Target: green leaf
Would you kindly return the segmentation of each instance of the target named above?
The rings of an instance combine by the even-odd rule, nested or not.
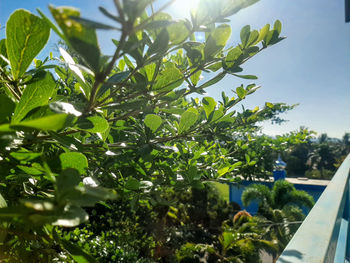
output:
[[[169,40],[169,34],[167,30],[165,29],[163,29],[159,34],[154,42],[149,48],[147,52],[147,53],[149,56],[156,53],[162,53],[166,51],[168,46]]]
[[[0,42],[0,55],[4,56],[2,57],[0,57],[0,67],[3,67],[7,65],[8,64],[6,60],[3,59],[4,58],[6,59],[7,57],[6,40],[7,39],[1,39]]]
[[[220,47],[224,47],[226,44],[231,35],[231,26],[227,24],[220,24],[219,26],[215,28],[211,35],[215,39],[216,45]]]
[[[77,123],[77,127],[86,131],[94,133],[101,133],[106,131],[109,127],[109,125],[106,119],[98,116],[92,116],[90,117],[84,118],[80,118]]]
[[[85,85],[85,79],[81,71],[81,70],[75,62],[73,58],[71,56],[67,51],[60,47],[59,46],[59,51],[62,56],[64,60],[67,64],[69,68],[74,74],[77,79],[81,85]],[[80,64],[79,66],[81,66]]]
[[[129,178],[128,178],[127,182],[126,180],[125,188],[129,190],[134,190],[134,191],[139,189],[140,185],[140,182],[136,179],[132,177],[131,177]]]
[[[182,133],[190,129],[190,127],[194,125],[196,122],[198,118],[198,111],[194,108],[189,108],[188,110],[181,115],[179,126],[179,133]]]
[[[75,51],[81,55],[84,60],[90,67],[94,72],[99,72],[100,56],[100,52],[97,39],[96,31],[92,28],[88,28],[84,25],[71,18],[72,17],[80,17],[80,12],[74,8],[68,7],[59,7],[55,8],[52,6],[49,7],[52,15],[63,32],[69,44]]]
[[[159,128],[162,123],[162,118],[160,116],[153,114],[150,114],[146,115],[144,122],[145,125],[154,132]]]
[[[70,115],[64,114],[53,114],[55,115],[51,115],[44,117],[36,119],[25,121],[20,122],[15,124],[11,124],[10,127],[12,128],[21,130],[23,128],[29,128],[36,129],[44,131],[56,131],[61,129],[65,127],[67,122],[68,116]]]
[[[61,164],[62,170],[64,170],[68,168],[76,169],[80,174],[84,174],[86,169],[88,168],[88,161],[85,155],[81,153],[77,152],[69,152],[65,153],[62,153],[59,157]]]
[[[226,57],[225,62],[228,67],[232,67],[237,61],[240,56],[242,55],[242,51],[240,47],[238,46],[229,51]]]
[[[200,79],[200,77],[202,72],[203,71],[199,70],[198,71],[190,76],[191,81],[194,86],[196,86],[198,82]],[[195,70],[194,68],[191,73]]]
[[[274,109],[274,104],[270,103],[271,102],[266,102],[265,104],[267,107],[272,109],[273,107]]]
[[[269,31],[270,27],[269,23],[268,25],[267,23],[259,32],[259,37],[257,41],[258,42],[259,42],[265,39],[266,36]]]
[[[8,58],[10,62],[13,78],[16,80],[20,78],[27,69],[35,57],[43,48],[47,43],[50,33],[50,29],[46,22],[45,22],[40,18],[23,9],[18,9],[10,17],[6,25],[6,42]]]
[[[282,25],[280,21],[281,20],[276,20],[274,24],[274,31],[275,29],[278,33],[279,34],[280,34],[282,29]]]
[[[0,195],[0,208],[2,208],[7,207],[7,203],[1,194]]]
[[[226,43],[230,37],[231,33],[231,27],[227,24],[221,24],[210,34],[206,42],[204,49],[205,57],[207,58],[212,56],[225,47]]]
[[[17,123],[23,119],[26,115],[28,113],[33,109],[37,107],[47,105],[54,92],[56,84],[50,72],[41,71],[36,75],[33,78],[30,83],[28,83],[19,102],[16,107],[14,113],[12,120],[12,123]]]
[[[229,166],[219,169],[217,173],[218,173],[218,177],[221,177],[228,172],[229,172],[230,168],[230,166]]]
[[[218,62],[216,63],[211,65],[205,68],[210,70],[214,72],[215,72],[221,68],[222,68],[222,62]]]
[[[153,90],[171,91],[172,90],[180,86],[183,82],[183,75],[180,70],[175,67],[176,66],[172,66],[164,69],[157,77],[155,85],[153,86]]]
[[[69,136],[65,136],[54,132],[49,132],[50,136],[64,146],[69,149],[74,150],[83,151],[83,146],[82,144],[77,138]]]
[[[64,249],[67,250],[74,260],[78,263],[97,263],[98,261],[92,257],[92,256],[87,253],[81,248],[65,239],[61,239],[61,242]]]
[[[245,75],[231,74],[233,75],[240,78],[247,79],[258,79],[256,76],[252,75]]]
[[[224,72],[219,73],[217,76],[216,76],[203,84],[198,88],[202,89],[206,88],[215,84],[225,77],[226,73]]]
[[[10,155],[17,160],[22,161],[30,161],[39,157],[43,154],[41,153],[39,153],[31,152],[25,149],[23,149],[17,152],[11,152]]]
[[[208,119],[210,115],[215,109],[217,103],[216,102],[212,97],[204,97],[202,100],[202,104],[204,108],[206,115],[207,119]]]
[[[43,171],[40,170],[34,167],[30,167],[21,165],[17,165],[17,169],[18,168],[24,172],[25,173],[31,175],[39,175],[43,174]]]
[[[208,118],[208,122],[214,122],[223,117],[224,115],[223,111],[220,109],[218,110],[216,110],[211,113]]]
[[[4,94],[0,94],[0,123],[7,122],[9,122],[12,114],[15,108],[15,105],[13,101]]]
[[[246,95],[246,93],[245,89],[241,86],[237,88],[236,91],[236,92],[240,99],[244,99]]]
[[[241,161],[234,163],[231,167],[231,171],[238,167],[242,165],[242,162]]]
[[[172,23],[169,27],[168,25],[167,30],[169,35],[169,39],[172,44],[177,45],[185,41],[188,36],[189,36],[189,32],[187,27],[184,21],[178,21],[180,22]]]
[[[252,30],[254,31],[250,32],[250,34],[249,38],[247,42],[247,47],[249,47],[256,44],[259,37],[259,32],[256,30]]]
[[[247,25],[242,28],[240,33],[240,37],[242,44],[243,47],[246,47],[250,36],[250,27],[251,26]]]
[[[99,90],[97,94],[99,97],[103,95],[107,90],[113,87],[113,85],[123,82],[125,80],[126,80],[130,73],[130,71],[126,71],[122,72],[119,72],[113,75],[108,79],[106,83],[105,82]]]

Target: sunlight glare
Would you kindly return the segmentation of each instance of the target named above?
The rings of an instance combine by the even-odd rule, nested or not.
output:
[[[190,16],[190,10],[196,8],[199,2],[199,0],[177,0],[172,4],[171,8],[172,14],[173,12],[176,16],[189,18]]]

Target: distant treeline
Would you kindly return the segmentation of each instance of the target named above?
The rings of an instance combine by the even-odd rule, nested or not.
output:
[[[287,162],[287,176],[305,176],[309,178],[320,179],[331,179],[336,171],[350,151],[350,133],[345,133],[342,139],[329,138],[328,135],[324,133],[319,136],[316,140],[310,140],[306,143],[295,145],[289,151],[282,153],[283,160]]]

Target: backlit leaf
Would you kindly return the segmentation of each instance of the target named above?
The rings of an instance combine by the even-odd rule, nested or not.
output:
[[[54,8],[53,6],[49,6],[52,15],[63,32],[70,46],[83,57],[85,61],[95,73],[99,71],[100,57],[100,52],[97,40],[96,30],[89,28],[73,19],[71,17],[80,17],[80,12],[76,9],[69,7],[60,7]]]
[[[99,90],[97,94],[99,95],[97,96],[102,96],[108,89],[112,88],[114,84],[116,84],[120,83],[125,80],[129,76],[130,72],[131,71],[126,71],[122,72],[119,72],[113,75],[109,78],[108,78],[107,82],[103,84],[101,88]]]
[[[177,87],[179,87],[183,82],[183,75],[180,70],[175,67],[176,66],[172,66],[164,69],[157,77],[155,85],[153,86],[153,90],[162,90],[170,91]]]
[[[199,88],[203,89],[213,85],[215,84],[224,78],[226,74],[225,72],[222,72],[220,73],[216,76],[203,84],[199,87]]]
[[[67,120],[67,119],[69,115],[65,114],[53,114],[55,115],[51,115],[44,117],[36,119],[25,121],[20,122],[15,124],[11,124],[10,127],[17,129],[25,128],[29,128],[34,129],[45,131],[56,131],[61,129],[65,127]]]
[[[62,153],[59,157],[61,164],[62,170],[64,170],[68,168],[70,168],[78,170],[81,173],[79,174],[84,174],[86,169],[88,168],[88,161],[85,155],[81,153],[77,152],[65,152],[67,153]]]
[[[106,131],[109,127],[109,125],[106,119],[98,116],[90,116],[90,117],[79,119],[77,123],[78,128],[94,133],[100,133]]]
[[[243,47],[246,47],[247,44],[250,36],[250,27],[251,26],[247,25],[242,28],[240,33],[240,37]]]
[[[202,101],[202,104],[204,108],[206,115],[206,116],[208,120],[209,116],[214,110],[216,106],[216,101],[211,97],[204,97]]]
[[[153,114],[150,114],[146,115],[144,122],[145,125],[154,132],[159,128],[162,123],[162,120],[160,116]]]
[[[47,105],[50,98],[53,94],[56,84],[52,76],[49,72],[42,71],[36,75],[26,87],[20,100],[15,109],[14,114],[12,120],[13,123],[17,123],[23,119],[26,115],[29,112],[33,109],[37,107]]]
[[[23,75],[35,57],[40,52],[47,42],[50,34],[50,29],[46,22],[45,22],[40,18],[23,9],[18,9],[10,17],[6,25],[6,42],[8,58],[10,62],[13,78],[17,79]]]
[[[179,133],[185,132],[186,131],[190,129],[196,122],[198,118],[198,112],[195,108],[191,108],[189,109],[181,115],[179,126]]]

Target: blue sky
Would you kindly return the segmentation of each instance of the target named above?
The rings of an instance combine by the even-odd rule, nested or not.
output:
[[[344,24],[344,0],[262,0],[256,4],[238,13],[231,18],[231,25],[233,29],[230,44],[234,45],[238,43],[240,29],[245,25],[249,24],[252,28],[259,29],[267,23],[273,24],[276,19],[280,19],[283,25],[282,34],[288,38],[259,54],[244,65],[244,73],[256,75],[260,78],[254,82],[263,87],[249,98],[243,103],[247,107],[263,106],[266,101],[273,102],[285,102],[289,104],[300,103],[297,108],[282,116],[290,121],[282,125],[276,125],[264,124],[264,132],[273,135],[284,133],[305,126],[319,133],[327,132],[330,137],[340,137],[346,132],[350,132],[350,24]],[[88,0],[84,1],[76,0],[38,0],[34,1],[14,0],[2,0],[0,4],[0,25],[4,26],[9,15],[17,8],[24,8],[35,12],[36,6],[48,14],[47,7],[49,3],[56,5],[70,5],[80,8],[84,17],[99,20],[104,19],[97,10],[97,6],[101,5],[115,11],[111,0],[98,1]],[[247,81],[231,77],[227,77],[217,85],[208,89],[208,95],[220,100],[222,89],[228,94],[233,95],[230,90]],[[103,50],[107,54],[111,52],[109,40],[114,33],[117,38],[117,33],[107,32],[100,34],[100,43]],[[192,0],[178,0],[182,1],[179,6],[168,10],[178,16],[183,16],[184,5]],[[57,39],[52,32],[52,34],[48,50],[52,47]],[[0,31],[0,37],[4,37],[4,31],[3,27]]]

